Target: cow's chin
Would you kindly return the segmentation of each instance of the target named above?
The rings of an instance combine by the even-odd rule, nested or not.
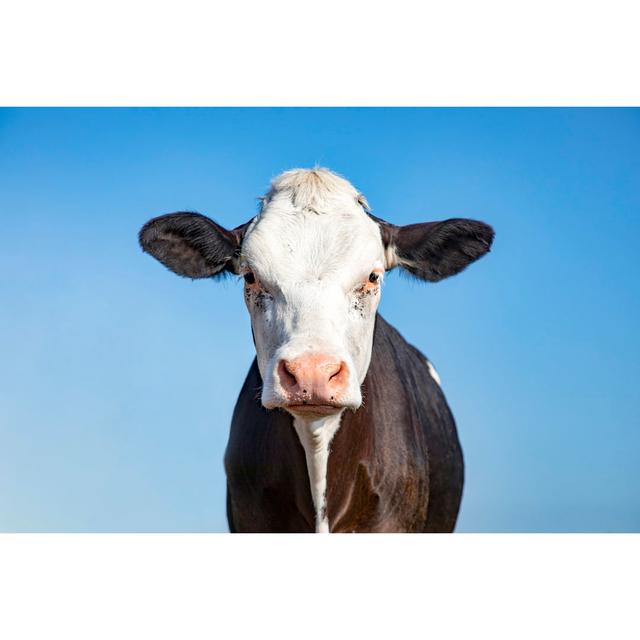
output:
[[[295,417],[310,420],[316,420],[335,415],[347,408],[346,406],[333,404],[312,404],[307,403],[303,404],[289,404],[282,407],[284,409]]]
[[[346,410],[356,411],[359,408],[361,401],[324,403],[318,400],[302,402],[300,401],[289,401],[282,399],[273,399],[271,400],[263,399],[262,403],[264,408],[270,410],[283,410],[290,414],[295,418],[309,421],[313,421],[337,415]]]

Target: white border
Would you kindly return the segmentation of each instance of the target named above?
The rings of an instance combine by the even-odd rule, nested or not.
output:
[[[595,638],[639,638],[637,577],[640,573],[639,537],[635,535],[400,535],[320,536],[288,535],[67,535],[0,535],[0,637],[15,640],[25,638],[104,639],[291,638],[493,638]]]
[[[190,0],[175,3],[146,0],[116,0],[87,2],[83,0],[12,0],[3,3],[0,25],[1,102],[5,105],[296,105],[418,105],[639,105],[638,61],[640,57],[639,4],[633,1],[503,0],[450,0],[443,2],[324,0],[306,3],[295,0],[213,2]]]

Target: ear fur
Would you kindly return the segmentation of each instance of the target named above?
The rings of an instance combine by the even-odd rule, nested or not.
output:
[[[172,271],[181,276],[192,278],[201,278],[212,277],[234,269],[233,260],[239,255],[242,239],[246,225],[230,231],[219,225],[207,217],[197,213],[187,212],[178,212],[157,217],[147,222],[139,232],[139,241],[142,249],[154,257]]]
[[[468,219],[453,219],[437,222],[422,223],[403,226],[392,225],[376,218],[381,227],[381,233],[387,257],[387,268],[390,269],[398,265],[421,279],[432,282],[438,281],[461,272],[470,264],[490,251],[494,236],[494,231],[490,226],[482,222]]]

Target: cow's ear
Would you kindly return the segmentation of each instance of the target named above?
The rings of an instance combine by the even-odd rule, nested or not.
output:
[[[493,229],[483,222],[467,219],[450,219],[443,221],[397,226],[382,222],[381,233],[386,246],[387,269],[399,266],[421,279],[435,282],[458,273],[490,250],[494,235]]]
[[[179,212],[154,218],[147,222],[139,232],[139,241],[142,249],[154,257],[172,271],[181,276],[192,278],[203,278],[215,276],[226,271],[235,271],[236,258],[239,256],[245,225],[233,230],[227,230],[205,216],[189,212]]]

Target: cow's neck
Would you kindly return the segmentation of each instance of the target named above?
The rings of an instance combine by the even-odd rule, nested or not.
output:
[[[298,418],[294,418],[294,426],[305,452],[311,492],[315,513],[315,524],[317,533],[329,533],[329,527],[326,505],[327,471],[330,444],[340,426],[342,413],[314,420]]]

